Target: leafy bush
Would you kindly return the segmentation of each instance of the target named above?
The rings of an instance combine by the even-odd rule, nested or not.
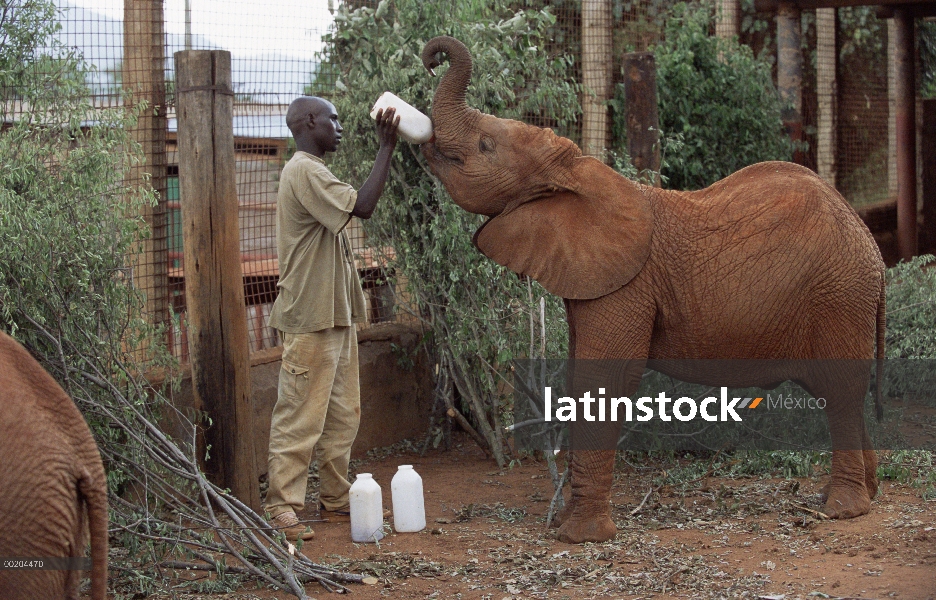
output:
[[[887,271],[887,330],[886,341],[888,358],[920,358],[931,359],[936,358],[936,264],[936,257],[928,255],[914,257],[909,261],[900,263]]]
[[[109,522],[113,543],[111,590],[141,597],[158,588],[175,595],[180,587],[163,560],[194,560],[193,568],[209,569],[219,575],[209,583],[189,581],[181,584],[220,590],[240,582],[224,570],[225,561],[249,565],[251,574],[300,596],[298,577],[317,579],[329,590],[341,589],[334,570],[316,565],[302,555],[286,557],[286,548],[266,534],[264,519],[206,480],[198,465],[192,445],[173,441],[156,426],[174,407],[142,376],[148,368],[171,366],[171,360],[158,341],[164,337],[143,319],[144,297],[135,284],[131,263],[146,229],[140,209],[156,199],[149,184],[128,182],[129,169],[143,158],[130,133],[136,114],[124,108],[95,109],[85,84],[88,67],[79,56],[55,44],[56,12],[53,0],[31,0],[6,7],[0,23],[0,108],[16,107],[19,113],[3,115],[9,125],[0,135],[0,316],[0,327],[22,342],[73,398],[92,429],[107,470],[110,505]],[[171,417],[194,436],[194,425],[176,412]]]
[[[781,102],[771,80],[771,65],[764,59],[756,58],[750,48],[739,44],[737,39],[724,39],[709,35],[715,13],[705,5],[693,6],[678,4],[667,22],[664,41],[654,48],[657,68],[660,126],[663,136],[681,138],[679,146],[664,147],[666,159],[661,172],[672,189],[696,189],[703,188],[745,166],[765,160],[790,160],[794,146],[783,130],[780,113]],[[624,131],[623,116],[619,110],[616,114],[616,127],[621,138]],[[615,104],[623,107],[623,86],[619,84]]]
[[[510,407],[497,391],[503,387],[497,367],[514,358],[539,353],[543,344],[550,355],[563,356],[567,334],[561,300],[549,295],[535,282],[523,280],[480,254],[471,244],[471,237],[484,220],[457,207],[430,174],[418,148],[401,141],[395,154],[386,190],[373,218],[365,223],[368,246],[382,252],[387,272],[415,318],[423,323],[438,366],[437,394],[451,406],[453,384],[499,463],[506,464],[502,426]],[[368,109],[382,92],[390,90],[428,115],[436,82],[423,67],[419,56],[425,43],[435,35],[449,34],[467,43],[474,60],[474,76],[467,95],[468,105],[502,117],[523,119],[526,114],[549,119],[562,135],[580,113],[575,86],[569,83],[570,60],[546,53],[549,29],[556,21],[548,9],[510,12],[502,0],[486,3],[434,3],[417,0],[383,0],[376,8],[338,9],[335,31],[325,38],[326,51],[320,76],[309,90],[326,96],[335,80],[338,93],[331,97],[345,128],[343,146],[330,160],[337,176],[359,186],[369,174],[378,146]],[[540,340],[539,301],[545,296],[546,341]],[[448,66],[437,69],[440,76]]]

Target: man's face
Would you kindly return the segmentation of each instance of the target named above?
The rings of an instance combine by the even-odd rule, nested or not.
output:
[[[314,126],[312,133],[317,146],[328,152],[335,152],[337,149],[342,137],[341,133],[343,130],[339,122],[336,109],[332,103],[324,101],[313,111],[312,115]]]

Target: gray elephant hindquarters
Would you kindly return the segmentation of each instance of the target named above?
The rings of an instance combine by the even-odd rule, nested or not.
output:
[[[107,560],[107,497],[106,478],[101,457],[87,424],[72,400],[28,352],[6,334],[0,332],[0,454],[5,458],[0,465],[0,558],[51,558],[84,557],[90,531],[92,570],[91,598],[102,600],[106,597]],[[78,598],[78,586],[82,570],[28,570],[0,569],[0,590],[5,600],[48,598]]]

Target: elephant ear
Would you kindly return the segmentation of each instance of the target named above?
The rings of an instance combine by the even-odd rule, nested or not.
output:
[[[517,205],[490,219],[476,231],[473,240],[476,247],[489,258],[517,273],[532,277],[551,293],[570,299],[593,299],[613,292],[632,280],[642,268],[649,255],[652,226],[652,215],[649,202],[639,186],[625,179],[595,159],[579,157],[578,161],[592,161],[601,167],[585,169],[587,180],[579,179],[575,191],[564,189],[547,196]]]

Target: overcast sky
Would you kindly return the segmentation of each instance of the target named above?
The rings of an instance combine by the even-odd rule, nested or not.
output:
[[[239,55],[261,54],[273,52],[288,54],[308,60],[320,47],[320,39],[332,21],[328,8],[329,0],[190,0],[192,33],[209,39],[218,46]],[[166,33],[183,34],[185,30],[185,0],[165,0],[164,4]],[[71,4],[100,13],[113,19],[123,20],[123,0],[63,0]]]

